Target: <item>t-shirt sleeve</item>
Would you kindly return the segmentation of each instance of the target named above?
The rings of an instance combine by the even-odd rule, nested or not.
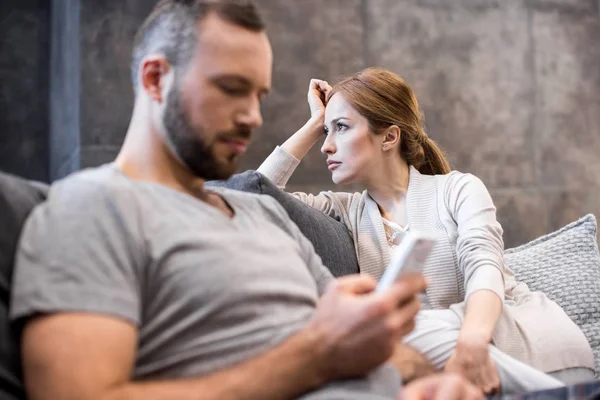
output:
[[[17,252],[12,292],[11,315],[12,320],[21,320],[39,313],[82,312],[105,314],[124,319],[136,325],[140,323],[140,266],[144,261],[144,243],[142,239],[140,211],[136,206],[135,197],[127,188],[113,187],[104,182],[91,182],[81,179],[69,178],[51,189],[47,201],[36,208],[29,217],[23,230]]]
[[[296,240],[299,245],[302,256],[309,270],[317,283],[319,297],[323,294],[329,283],[335,279],[327,267],[323,263],[320,257],[316,252],[312,243],[304,235],[297,226],[291,219],[283,207],[274,199],[266,195],[262,198],[268,204],[270,209],[276,212],[279,220],[279,225]]]

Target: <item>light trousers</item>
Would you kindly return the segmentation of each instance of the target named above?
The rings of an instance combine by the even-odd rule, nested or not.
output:
[[[443,369],[449,359],[455,350],[462,322],[458,315],[454,311],[449,310],[421,310],[417,316],[415,329],[403,339],[404,343],[414,348],[422,354],[438,369]],[[572,384],[593,379],[594,372],[585,368],[573,368],[549,374],[540,371],[507,355],[494,346],[490,344],[490,355],[496,366],[501,384],[501,390],[503,394],[550,389],[565,386],[565,383]]]

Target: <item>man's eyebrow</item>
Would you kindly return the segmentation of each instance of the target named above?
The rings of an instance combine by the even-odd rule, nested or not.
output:
[[[251,85],[251,81],[246,78],[240,75],[232,74],[226,74],[222,75],[217,75],[210,78],[214,81],[228,81],[245,85]]]
[[[211,78],[214,82],[233,83],[239,84],[244,86],[249,87],[253,86],[252,82],[248,79],[240,75],[230,74],[221,75],[215,76]],[[266,95],[270,92],[270,88],[264,87],[259,89],[260,95]]]

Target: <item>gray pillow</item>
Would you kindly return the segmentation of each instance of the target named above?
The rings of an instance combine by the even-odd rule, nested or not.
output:
[[[596,363],[596,375],[600,377],[600,255],[597,243],[597,225],[595,215],[589,214],[557,231],[516,248],[506,250],[505,259],[506,265],[515,272],[517,279],[524,282],[534,291],[541,291],[563,308],[567,314],[583,331],[591,345]]]
[[[0,172],[0,399],[25,399],[21,380],[20,349],[17,331],[11,328],[8,314],[9,310],[10,290],[15,252],[22,226],[33,207],[45,199],[47,187],[43,184],[28,181]]]
[[[341,276],[360,272],[352,237],[346,226],[342,223],[305,204],[277,187],[263,175],[255,171],[250,170],[233,176],[228,181],[215,181],[207,182],[207,186],[218,186],[252,193],[269,195],[277,200],[287,212],[291,219],[298,226],[301,231],[312,243],[316,252],[321,258],[325,266],[331,271],[334,276]]]

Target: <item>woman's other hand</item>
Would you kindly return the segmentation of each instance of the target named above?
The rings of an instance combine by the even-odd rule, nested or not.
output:
[[[461,337],[458,342],[455,351],[448,361],[444,369],[447,372],[457,373],[466,378],[482,390],[485,394],[492,395],[498,393],[500,386],[500,381],[496,367],[490,356],[489,349],[489,343],[484,339],[480,339],[476,337],[467,338]]]
[[[326,81],[317,79],[311,79],[309,86],[308,95],[308,101],[311,113],[311,119],[318,119],[323,121],[325,113],[325,100],[328,93],[333,89]]]

